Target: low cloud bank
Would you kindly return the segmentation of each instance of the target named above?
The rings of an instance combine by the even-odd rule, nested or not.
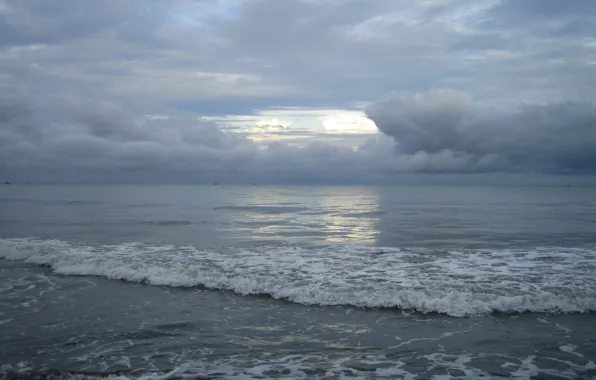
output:
[[[596,173],[596,104],[588,102],[563,102],[544,104],[523,104],[513,107],[493,107],[475,102],[468,94],[449,90],[438,90],[409,96],[399,96],[369,106],[366,111],[368,117],[374,121],[381,132],[395,140],[395,152],[397,156],[426,163],[413,169],[432,171],[460,172],[497,170],[501,171],[559,173]]]
[[[21,98],[0,97],[0,169],[6,173],[21,173],[20,177],[36,177],[41,172],[81,173],[86,172],[100,173],[98,180],[128,176],[121,173],[144,173],[148,179],[154,174],[173,181],[177,175],[198,180],[204,178],[316,182],[354,182],[389,181],[400,173],[472,173],[495,172],[567,174],[592,174],[596,172],[596,107],[593,103],[567,102],[534,105],[524,104],[511,108],[492,107],[475,102],[469,95],[451,90],[440,90],[419,94],[398,96],[369,106],[366,113],[382,132],[355,146],[339,145],[322,139],[255,142],[238,133],[223,130],[215,123],[185,118],[138,118],[115,104],[85,101],[41,103]]]

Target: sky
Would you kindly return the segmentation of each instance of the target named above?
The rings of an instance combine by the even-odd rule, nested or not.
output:
[[[413,175],[476,175],[481,179],[489,173],[517,175],[595,175],[596,167],[596,1],[588,0],[164,0],[40,1],[0,0],[0,179],[16,181],[296,182],[389,182]]]

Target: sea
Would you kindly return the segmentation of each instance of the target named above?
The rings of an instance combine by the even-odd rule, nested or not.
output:
[[[13,185],[0,185],[0,379],[464,379],[596,379],[596,188],[587,186],[387,185],[380,186],[102,185]]]

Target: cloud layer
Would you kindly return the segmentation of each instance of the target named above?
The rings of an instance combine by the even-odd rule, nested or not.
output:
[[[305,140],[255,141],[240,133],[224,131],[213,122],[178,118],[138,118],[119,107],[94,101],[77,101],[71,104],[54,104],[49,110],[28,100],[0,99],[0,159],[5,167],[110,170],[120,173],[139,171],[165,171],[192,172],[196,178],[215,180],[241,179],[245,181],[300,180],[310,181],[383,180],[404,172],[449,173],[470,173],[491,171],[590,174],[596,172],[596,106],[592,103],[556,103],[545,105],[521,105],[515,108],[495,108],[475,103],[469,95],[451,90],[441,90],[407,96],[400,96],[368,106],[367,113],[383,134],[373,135],[353,145],[343,145],[330,141],[315,139]]]
[[[165,177],[230,178],[323,181],[383,181],[405,172],[446,173],[511,172],[596,173],[596,8],[593,0],[431,0],[427,1],[343,0],[147,0],[84,2],[73,0],[35,2],[0,0],[0,174],[36,178],[40,170],[58,172],[91,170],[96,173],[155,173]],[[328,119],[325,128],[308,127],[309,121],[324,118],[326,110],[344,110],[354,116],[365,109],[366,115],[377,124],[380,134],[358,134],[362,129],[351,120]],[[272,125],[256,121],[255,116],[289,114],[291,109],[300,109],[295,128],[281,118]],[[158,113],[168,118],[147,118]]]
[[[596,173],[596,105],[589,102],[561,102],[545,104],[524,104],[498,109],[475,103],[469,95],[454,91],[433,91],[412,96],[401,96],[370,106],[367,110],[368,115],[383,133],[394,138],[397,143],[396,154],[424,157],[435,156],[441,161],[429,166],[425,170],[464,171],[468,170],[475,171],[497,170],[508,171],[537,171],[551,173]]]
[[[360,147],[339,146],[325,141],[311,140],[305,145],[283,142],[256,142],[239,133],[222,131],[215,123],[184,118],[136,118],[117,106],[100,104],[96,102],[78,101],[72,104],[54,105],[62,112],[54,114],[40,105],[34,107],[29,99],[16,102],[12,99],[0,99],[0,159],[4,167],[50,169],[81,169],[101,172],[112,170],[119,178],[135,171],[147,172],[153,171],[162,173],[167,171],[192,173],[194,179],[205,181],[241,179],[245,181],[282,179],[291,180],[341,180],[357,176],[365,180],[379,175],[383,160],[378,157],[379,153],[374,148],[380,146],[376,137]],[[391,148],[383,152],[391,158]],[[393,144],[386,137],[385,143]]]

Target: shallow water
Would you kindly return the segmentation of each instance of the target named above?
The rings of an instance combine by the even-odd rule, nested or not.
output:
[[[0,189],[0,257],[0,273],[0,365],[5,376],[118,376],[130,378],[510,378],[590,378],[596,375],[596,191],[592,188],[411,186],[389,187],[81,186],[8,186]]]

